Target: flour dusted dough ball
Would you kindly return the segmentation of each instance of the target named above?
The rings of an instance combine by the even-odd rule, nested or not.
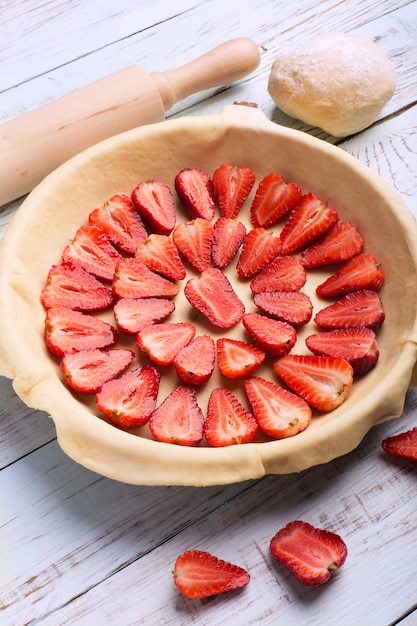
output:
[[[361,131],[374,121],[383,107],[393,95],[395,88],[395,75],[389,59],[383,50],[372,41],[357,35],[334,31],[326,33],[319,34],[297,48],[278,57],[272,66],[267,89],[275,103],[283,112],[308,124],[319,127],[330,134],[338,137],[342,137]]]

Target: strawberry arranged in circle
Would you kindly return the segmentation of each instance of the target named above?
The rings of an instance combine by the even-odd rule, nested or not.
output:
[[[212,180],[206,172],[198,168],[185,168],[176,175],[174,183],[177,194],[192,220],[198,217],[210,220],[214,217],[215,209],[214,186]]]
[[[314,319],[315,323],[323,328],[330,329],[356,327],[367,327],[378,331],[385,319],[385,312],[380,298],[377,292],[370,290],[360,290],[347,294],[334,303],[324,308],[317,313]]]
[[[229,218],[234,219],[238,214],[254,185],[256,177],[254,171],[248,167],[226,164],[224,164],[216,169],[212,178],[214,187],[216,194],[221,216],[225,218]]]
[[[395,456],[404,458],[413,461],[417,461],[417,428],[412,429],[386,438],[381,443],[383,450]]]
[[[135,335],[146,326],[162,321],[170,315],[175,309],[175,303],[169,299],[152,297],[148,298],[132,298],[124,297],[116,301],[113,311],[117,326],[124,333],[130,335]]]
[[[243,406],[235,395],[230,390],[223,388],[216,388],[211,391],[208,403],[206,420],[205,420],[203,432],[207,442],[214,447],[222,447],[232,445],[252,442],[256,437],[258,430],[258,424],[254,416]]]
[[[308,348],[316,355],[337,357],[342,358],[349,362],[353,369],[355,375],[361,375],[366,373],[376,365],[379,357],[379,351],[375,333],[371,329],[364,327],[357,327],[355,328],[337,329],[308,336],[305,341]]]
[[[289,256],[278,256],[273,260],[252,279],[250,283],[250,288],[254,294],[270,291],[278,291],[295,292],[302,288],[305,284],[307,279],[306,272],[304,268],[297,257]]]
[[[254,302],[260,311],[264,314],[275,319],[286,322],[294,326],[302,326],[309,322],[312,316],[313,310],[313,306],[309,297],[305,294],[301,292],[281,291],[265,291],[254,295]]]
[[[240,254],[236,268],[238,275],[245,278],[252,277],[264,268],[281,253],[281,243],[279,237],[261,227],[250,230],[245,236],[242,250]]]
[[[322,297],[332,297],[344,295],[351,292],[364,289],[369,290],[379,291],[383,284],[385,279],[385,275],[381,266],[373,255],[368,253],[361,253],[349,260],[334,274],[328,278],[316,288],[316,293]]]
[[[197,402],[197,396],[195,388],[185,385],[179,385],[171,392],[155,410],[152,414],[149,421],[149,427],[153,436],[157,441],[187,446],[193,446],[197,445],[202,441],[203,437],[204,416]]]
[[[107,236],[98,226],[84,225],[78,229],[73,240],[64,248],[62,258],[64,262],[70,262],[80,267],[89,273],[100,279],[111,281],[117,264],[122,257],[110,242]]]
[[[282,247],[282,254],[287,255],[298,251],[308,246],[329,231],[338,221],[338,212],[332,207],[328,205],[321,200],[313,193],[309,193],[301,197],[299,201],[290,213],[289,217],[282,230],[280,236]]]
[[[329,264],[344,262],[351,259],[362,251],[365,245],[365,241],[358,228],[350,222],[337,222],[334,227],[325,235],[320,240],[303,251],[300,257],[301,264],[306,268],[314,268]]]
[[[166,278],[175,281],[184,279],[186,275],[185,269],[176,247],[172,239],[166,235],[155,234],[150,235],[140,243],[135,252],[135,257],[147,266],[151,270],[160,274]]]
[[[211,258],[213,237],[213,226],[209,220],[198,217],[193,220],[183,223],[177,225],[173,232],[173,241],[179,251],[190,264],[196,269],[201,272],[208,268],[211,262]]]
[[[132,362],[135,356],[134,352],[128,349],[113,348],[108,350],[96,349],[88,349],[64,354],[61,360],[60,366],[68,386],[75,391],[86,394],[96,393],[101,388],[105,382],[114,378],[126,369]]]
[[[221,217],[214,223],[213,228],[212,253],[212,260],[215,267],[222,269],[226,267],[233,260],[245,237],[246,233],[246,229],[243,223],[231,218]]]
[[[195,335],[196,329],[191,323],[183,322],[174,323],[166,322],[165,323],[153,324],[146,326],[140,330],[136,337],[136,344],[139,350],[147,356],[149,360],[155,364],[162,366],[171,365],[179,351],[191,342]]]
[[[175,204],[173,195],[169,186],[164,182],[157,180],[146,180],[139,183],[132,192],[131,197],[133,203],[140,216],[153,232],[160,234],[168,235],[173,229],[176,223]]]
[[[263,178],[259,184],[250,210],[251,220],[254,227],[262,227],[267,228],[278,221],[282,217],[288,213],[294,207],[301,197],[301,190],[294,182],[287,183],[281,175],[277,173],[270,173]]]
[[[177,374],[181,381],[187,384],[194,385],[203,385],[209,380],[214,370],[216,350],[214,340],[208,335],[201,335],[196,337],[188,344],[179,350],[174,359],[173,364]]]
[[[134,254],[137,247],[148,235],[144,225],[131,200],[128,196],[123,194],[112,196],[104,205],[91,211],[89,215],[89,224],[100,228],[104,231],[111,243],[119,249],[129,254]]]
[[[113,301],[113,295],[110,289],[105,286],[97,279],[86,271],[70,262],[65,262],[59,265],[53,265],[48,273],[46,283],[41,292],[41,302],[46,309],[57,306],[67,306],[75,310],[86,311],[97,311],[109,307]]]
[[[134,257],[123,258],[116,266],[112,283],[112,290],[116,298],[142,298],[153,297],[168,298],[176,296],[179,290],[176,284],[149,269],[141,260]]]
[[[264,350],[251,343],[225,337],[217,338],[217,360],[219,369],[222,375],[230,379],[240,379],[253,373],[264,361],[266,356]]]
[[[260,347],[269,356],[275,358],[281,357],[289,353],[294,346],[296,341],[296,332],[293,326],[285,322],[273,319],[261,314],[255,313],[247,313],[242,317],[242,322],[245,328],[256,345]]]

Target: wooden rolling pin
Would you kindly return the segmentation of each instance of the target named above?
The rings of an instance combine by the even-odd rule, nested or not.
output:
[[[62,97],[35,110],[0,125],[0,204],[4,204],[29,192],[49,173],[69,158],[86,148],[110,136],[146,124],[162,121],[166,112],[177,102],[196,92],[233,82],[242,78],[256,69],[260,60],[258,47],[250,38],[237,38],[224,43],[185,65],[171,71],[149,74],[139,66],[134,65]]]

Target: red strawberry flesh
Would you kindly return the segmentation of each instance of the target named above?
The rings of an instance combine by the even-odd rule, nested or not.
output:
[[[264,361],[266,356],[264,351],[254,344],[230,338],[223,337],[217,339],[217,357],[219,370],[223,376],[232,379],[240,379],[253,373]]]
[[[170,393],[152,414],[149,421],[149,427],[156,440],[161,442],[187,446],[199,445],[203,437],[204,416],[197,402],[197,398],[195,389],[189,386],[183,385],[179,385]]]
[[[94,209],[89,215],[89,223],[102,229],[105,233],[113,245],[125,252],[130,254],[134,254],[137,247],[148,235],[144,225],[131,200],[127,195],[114,195],[101,207]]]
[[[115,349],[105,350],[98,349],[84,350],[65,354],[61,360],[60,366],[65,378],[66,384],[75,391],[87,394],[96,393],[102,386],[106,382],[114,378],[127,368],[131,363],[135,355],[133,351],[126,349]]]
[[[222,217],[231,218],[235,218],[238,214],[251,190],[255,182],[255,173],[249,167],[224,164],[213,173],[213,184],[216,193],[220,211]]]
[[[412,429],[386,438],[382,441],[382,448],[387,452],[396,456],[404,458],[413,461],[417,461],[417,428]]]
[[[198,217],[210,220],[214,217],[215,208],[214,191],[213,181],[206,172],[198,168],[185,168],[179,172],[175,178],[175,189],[180,199],[189,215],[192,219]]]
[[[275,223],[292,209],[301,197],[301,190],[294,182],[287,183],[281,175],[277,173],[270,173],[261,180],[257,189],[250,211],[252,223],[255,228],[260,227],[267,228]]]
[[[208,443],[213,446],[218,447],[248,443],[253,441],[258,431],[258,425],[256,420],[252,414],[241,404],[237,398],[230,390],[223,388],[217,388],[212,390],[209,399],[207,411],[207,416],[204,425],[204,435]]]
[[[313,308],[311,300],[306,294],[299,292],[273,291],[254,294],[254,302],[260,311],[267,316],[286,322],[294,326],[300,326],[309,322],[312,316]]]
[[[362,327],[367,327],[376,331],[380,328],[385,319],[385,314],[382,302],[377,292],[370,290],[360,290],[347,294],[334,303],[320,310],[316,315],[314,320],[317,325],[327,329]]]
[[[296,332],[293,326],[282,321],[273,319],[261,314],[255,313],[248,313],[243,316],[242,321],[244,326],[251,338],[268,356],[276,358],[288,354],[295,344],[296,340]]]
[[[163,182],[158,180],[146,180],[139,183],[132,192],[132,200],[135,207],[141,217],[155,233],[167,235],[173,230],[176,221],[175,206],[173,195],[169,186]]]
[[[382,287],[385,277],[384,272],[380,265],[372,254],[365,253],[361,253],[345,263],[337,272],[328,278],[316,288],[316,293],[322,297],[331,297],[340,296],[355,291],[365,289],[377,291]]]
[[[113,293],[97,279],[86,271],[70,262],[66,262],[59,265],[52,266],[48,274],[47,280],[41,294],[41,301],[45,308],[57,306],[67,306],[75,310],[88,311],[95,311],[107,308],[113,303]]]
[[[117,264],[121,260],[121,255],[110,242],[107,236],[102,229],[96,226],[84,225],[78,229],[73,240],[67,245],[63,251],[62,258],[64,262],[71,262],[100,279],[111,281]]]
[[[379,357],[379,352],[375,333],[371,329],[363,327],[358,328],[338,329],[310,335],[305,340],[306,344],[310,351],[317,355],[342,358],[349,362],[354,371],[355,375],[362,375],[366,373],[376,365]]]
[[[307,268],[312,268],[330,264],[344,262],[351,259],[362,251],[365,245],[365,241],[357,227],[349,222],[338,222],[326,235],[317,242],[303,251],[300,257],[300,261],[303,266]]]
[[[194,339],[177,353],[174,359],[173,364],[177,374],[181,381],[187,384],[194,385],[203,385],[209,380],[213,372],[215,364],[215,342],[209,335],[200,335]]]

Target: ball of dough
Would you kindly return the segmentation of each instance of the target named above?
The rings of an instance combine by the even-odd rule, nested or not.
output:
[[[372,41],[357,35],[333,31],[327,33],[319,34],[297,48],[284,54],[276,59],[272,66],[268,83],[268,91],[277,106],[288,115],[301,120],[307,124],[319,127],[331,135],[342,137],[361,131],[374,121],[383,107],[393,95],[395,88],[395,74],[388,57],[382,49]]]

